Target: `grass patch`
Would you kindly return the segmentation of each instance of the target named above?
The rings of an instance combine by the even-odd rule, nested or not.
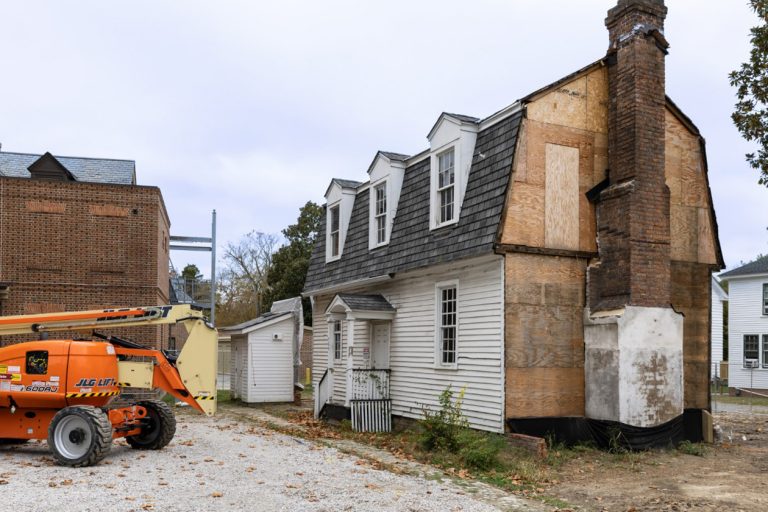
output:
[[[762,406],[768,406],[768,398],[756,396],[718,396],[713,398],[713,402],[718,403],[735,404],[749,406],[747,405]]]
[[[707,448],[705,447],[703,443],[695,443],[685,440],[677,445],[677,450],[684,454],[701,457],[705,456],[707,452]]]

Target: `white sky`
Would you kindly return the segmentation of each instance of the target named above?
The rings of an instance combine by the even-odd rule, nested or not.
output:
[[[1,20],[0,139],[4,151],[134,159],[140,184],[160,186],[172,221],[172,235],[206,236],[210,228],[210,209],[218,209],[220,247],[251,230],[276,233],[296,219],[299,207],[310,199],[320,203],[332,176],[365,181],[366,170],[378,149],[414,154],[427,146],[426,135],[442,110],[483,117],[603,56],[608,44],[603,18],[617,0],[473,0],[362,2],[358,0],[206,1],[53,1],[3,2]],[[757,173],[743,161],[751,147],[741,139],[729,118],[735,99],[726,74],[748,58],[748,29],[757,22],[744,0],[666,0],[670,11],[665,32],[672,46],[667,61],[667,92],[700,128],[707,140],[711,182],[726,264],[731,268],[768,250],[768,189],[757,184]],[[209,258],[203,254],[172,253],[177,268],[194,261],[207,275]]]

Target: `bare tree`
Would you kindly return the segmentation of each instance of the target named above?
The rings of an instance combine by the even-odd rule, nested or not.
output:
[[[253,231],[244,236],[236,243],[227,243],[224,253],[225,268],[222,274],[222,291],[224,304],[231,304],[238,312],[235,316],[242,320],[261,315],[265,295],[269,289],[267,275],[272,265],[272,257],[280,242],[279,236]]]

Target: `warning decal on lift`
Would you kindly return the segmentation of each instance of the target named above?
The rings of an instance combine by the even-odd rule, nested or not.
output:
[[[5,374],[0,374],[0,381],[4,381],[21,382],[22,378],[22,375],[17,373],[3,373]]]

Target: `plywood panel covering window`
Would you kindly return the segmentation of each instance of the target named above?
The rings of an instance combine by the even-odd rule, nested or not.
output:
[[[549,248],[579,250],[579,152],[577,148],[553,144],[546,144],[545,216],[545,246]]]

